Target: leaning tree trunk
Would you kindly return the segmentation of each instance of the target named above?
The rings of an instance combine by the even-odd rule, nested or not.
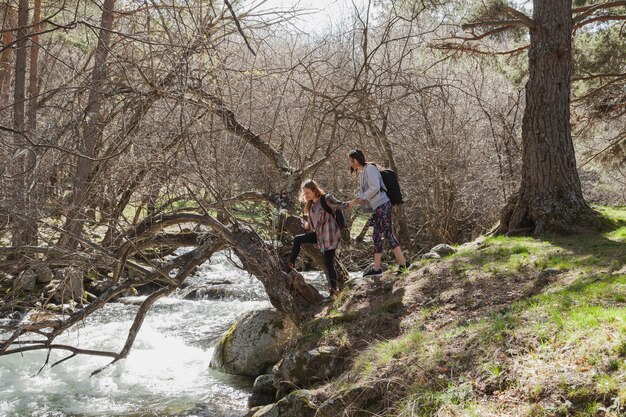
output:
[[[534,25],[530,28],[529,77],[526,87],[526,105],[522,126],[523,158],[521,187],[503,209],[498,233],[539,235],[548,231],[567,232],[597,224],[595,214],[583,198],[580,181],[577,171],[570,122],[570,77],[572,69],[571,35],[572,29],[571,0],[535,0],[533,15]]]
[[[272,247],[265,243],[261,237],[250,227],[242,224],[238,224],[227,227],[218,221],[208,216],[204,216],[208,223],[217,234],[227,241],[241,261],[245,270],[252,274],[262,283],[272,305],[278,310],[288,315],[297,325],[301,325],[311,312],[312,307],[322,302],[323,298],[313,286],[305,282],[304,278],[296,270],[289,273],[284,272],[279,260]]]

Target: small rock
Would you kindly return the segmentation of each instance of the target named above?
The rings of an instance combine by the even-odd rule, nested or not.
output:
[[[247,405],[250,409],[261,406],[264,406],[275,403],[276,399],[275,395],[271,395],[263,393],[253,392],[248,398]]]
[[[41,263],[34,266],[33,270],[36,276],[37,283],[46,284],[50,282],[54,279],[54,275],[52,271],[49,266],[43,263]]]
[[[390,266],[386,263],[381,263],[381,269],[383,273],[387,271],[389,267]],[[364,272],[369,270],[373,268],[374,267],[374,263],[372,263],[368,265],[367,268],[364,269]]]
[[[46,287],[55,303],[62,304],[71,299],[77,302],[81,300],[84,290],[82,272],[76,268],[68,267],[55,271],[55,277]]]
[[[293,392],[276,403],[267,406],[254,413],[252,417],[314,417],[317,410],[317,408],[311,400],[312,394],[306,390],[298,390]]]
[[[249,409],[248,412],[242,417],[253,417],[255,413],[256,413],[267,406],[257,406]]]
[[[276,395],[277,391],[274,385],[274,374],[264,374],[256,378],[252,389],[252,393],[248,399],[248,408],[252,409],[255,407],[268,405],[276,402]]]
[[[251,408],[243,417],[252,417],[260,415],[268,411],[272,408],[273,404],[268,405],[264,406],[259,406]],[[256,414],[259,413],[261,414]]]
[[[93,293],[94,295],[99,296],[107,290],[115,285],[115,282],[111,279],[101,279],[103,280],[88,281],[88,285],[89,291]]]
[[[432,248],[430,252],[432,253],[436,253],[441,257],[449,255],[458,251],[458,250],[447,244],[439,244]]]
[[[34,272],[32,269],[28,269],[28,270],[21,272],[18,277],[14,282],[13,287],[15,291],[29,291],[33,290],[36,284],[36,277]]]
[[[560,274],[562,272],[560,269],[554,268],[547,268],[539,273],[536,279],[540,282],[548,282],[550,277],[556,275]]]
[[[276,391],[274,384],[275,379],[273,374],[265,374],[257,377],[254,382],[252,392],[257,393],[263,393],[268,394],[275,395]]]
[[[14,311],[8,315],[9,319],[14,320],[20,320],[23,318],[23,314],[19,311]]]
[[[420,256],[421,259],[440,259],[441,257],[438,253],[434,252],[429,252]]]
[[[10,275],[0,272],[0,286],[8,287],[12,287],[15,280],[15,278]]]

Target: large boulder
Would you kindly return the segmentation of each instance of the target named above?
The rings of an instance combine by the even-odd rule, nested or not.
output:
[[[255,377],[265,372],[267,368],[279,361],[290,340],[298,334],[298,330],[294,323],[285,315],[273,309],[252,311],[235,323],[231,327],[222,337],[215,348],[210,367],[226,373]]]
[[[337,348],[331,347],[320,347],[309,351],[296,351],[288,353],[281,362],[275,369],[275,384],[278,389],[278,397],[280,398],[296,387],[303,387],[307,388],[326,380],[336,375],[341,369],[342,358],[337,355]]]
[[[276,403],[263,407],[254,413],[252,417],[314,417],[317,410],[317,408],[311,400],[311,393],[306,390],[299,390],[293,392]]]

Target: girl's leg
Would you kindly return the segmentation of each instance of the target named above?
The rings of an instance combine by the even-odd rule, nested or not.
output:
[[[396,259],[399,265],[406,265],[406,260],[405,256],[404,256],[400,246],[398,246],[392,250]]]
[[[401,249],[400,244],[393,232],[392,213],[392,207],[391,203],[387,203],[382,206],[382,212],[380,217],[382,218],[381,224],[381,228],[383,228],[383,234],[389,242],[389,244],[399,265],[406,265],[406,260]]]
[[[382,254],[383,253],[375,253],[374,256],[374,262],[373,269],[377,270],[381,270]]]
[[[326,269],[328,278],[331,295],[338,290],[337,281],[338,274],[337,273],[334,260],[335,258],[335,249],[329,249],[331,250],[324,251],[323,254]]]
[[[382,250],[383,249],[382,236],[383,229],[382,224],[382,207],[378,207],[374,212],[371,218],[372,220],[373,231],[374,253],[374,261],[373,270],[381,270]]]
[[[304,243],[317,243],[317,237],[315,232],[310,232],[312,233],[308,233],[297,235],[294,238],[290,260],[290,264],[294,265],[300,252],[301,245]]]

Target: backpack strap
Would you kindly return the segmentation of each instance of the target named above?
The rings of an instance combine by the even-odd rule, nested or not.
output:
[[[385,168],[380,169],[382,168],[379,166],[374,164],[370,164],[372,165],[376,168],[377,168],[379,174],[380,190],[386,193],[388,191],[384,183],[383,177],[382,176],[382,172]]]
[[[326,196],[325,194],[320,197],[320,202],[323,208],[327,213],[334,214],[333,210],[330,207],[326,201]]]

